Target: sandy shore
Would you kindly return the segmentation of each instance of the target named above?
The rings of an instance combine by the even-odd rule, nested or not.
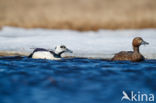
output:
[[[144,28],[155,28],[156,26],[156,0],[0,0],[0,27],[5,26],[13,26],[29,28],[41,28],[62,29],[87,30],[107,29],[111,29]]]
[[[96,59],[111,60],[111,59],[113,56],[114,55],[102,54],[89,54],[91,55],[85,54],[73,54],[71,55],[67,54],[63,54],[62,57],[65,58],[81,58]],[[14,56],[25,56],[25,57],[29,56],[30,53],[26,52],[11,51],[0,51],[0,57],[6,57],[11,56],[9,57]],[[151,56],[145,58],[148,59],[156,59],[156,55],[155,54],[151,54]]]
[[[11,51],[0,51],[0,56],[28,56],[29,54],[30,53],[23,52]]]

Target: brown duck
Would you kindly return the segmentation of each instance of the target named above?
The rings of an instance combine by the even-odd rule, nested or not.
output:
[[[149,43],[145,41],[140,37],[135,37],[133,40],[132,44],[133,48],[133,51],[122,51],[116,54],[115,55],[115,56],[111,59],[115,61],[119,60],[117,61],[122,61],[126,60],[136,62],[143,61],[144,60],[144,56],[140,53],[139,48],[141,45],[148,45]]]

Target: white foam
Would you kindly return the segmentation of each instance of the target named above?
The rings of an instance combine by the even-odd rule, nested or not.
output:
[[[33,50],[29,48],[36,48],[38,47],[43,48],[52,49],[57,45],[63,44],[67,46],[69,48],[74,51],[73,55],[78,56],[88,57],[107,58],[111,58],[113,54],[123,50],[132,50],[131,43],[133,38],[137,36],[139,36],[150,43],[150,45],[146,46],[141,46],[141,52],[146,58],[155,59],[156,59],[156,29],[152,29],[132,30],[100,30],[96,32],[94,31],[90,31],[82,32],[70,30],[59,30],[39,29],[28,29],[9,27],[3,27],[0,31],[0,50],[15,51],[27,52],[31,52]]]

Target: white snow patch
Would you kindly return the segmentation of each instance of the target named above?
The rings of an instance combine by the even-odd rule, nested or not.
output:
[[[69,49],[70,49],[74,51],[74,56],[92,57],[101,58],[110,58],[116,53],[120,51],[126,50],[127,51],[132,50],[132,48],[131,43],[133,38],[139,36],[150,43],[150,45],[146,46],[141,46],[141,53],[147,58],[152,59],[156,59],[156,29],[150,29],[130,30],[108,30],[90,31],[82,32],[70,30],[59,30],[39,29],[27,29],[11,27],[3,27],[0,31],[0,50],[15,51],[28,52],[32,52],[33,50],[29,48],[41,48],[52,49],[57,45],[65,44]]]

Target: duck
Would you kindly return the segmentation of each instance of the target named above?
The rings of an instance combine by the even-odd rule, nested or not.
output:
[[[122,51],[114,55],[115,56],[111,59],[114,61],[126,61],[139,62],[145,60],[144,56],[140,53],[139,47],[142,45],[149,45],[149,43],[145,41],[140,37],[135,37],[132,42],[133,50],[134,51]]]
[[[27,57],[29,58],[38,59],[42,59],[57,60],[61,60],[62,59],[61,55],[66,52],[72,53],[74,52],[69,49],[64,45],[59,45],[61,46],[56,46],[54,50],[54,51],[42,48],[38,48],[34,49],[34,51]]]

